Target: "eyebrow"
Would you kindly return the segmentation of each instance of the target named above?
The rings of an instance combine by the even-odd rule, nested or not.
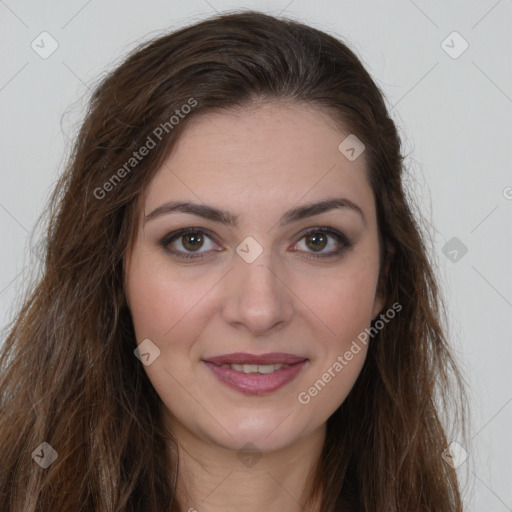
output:
[[[175,212],[178,212],[191,214],[232,227],[237,227],[239,217],[228,211],[207,205],[194,203],[185,201],[181,202],[172,201],[163,204],[155,209],[145,217],[145,223],[159,216]],[[283,214],[279,222],[279,226],[284,226],[294,222],[336,209],[346,209],[358,213],[366,225],[365,216],[361,208],[353,202],[345,198],[334,198],[318,202],[310,203],[292,208]]]

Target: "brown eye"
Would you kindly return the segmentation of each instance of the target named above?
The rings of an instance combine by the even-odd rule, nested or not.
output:
[[[182,239],[182,243],[183,247],[187,250],[194,251],[202,247],[204,240],[203,236],[198,232],[187,234],[181,237]]]
[[[312,233],[314,234],[309,234],[305,237],[306,245],[314,251],[320,251],[326,247],[328,242],[328,237],[323,233]]]
[[[206,256],[213,251],[218,251],[222,249],[214,242],[213,236],[203,229],[197,228],[186,228],[169,234],[160,240],[160,245],[167,251],[178,257],[187,258],[201,258]]]
[[[302,238],[296,243],[294,251],[298,250],[303,253],[307,257],[324,258],[340,256],[344,251],[353,245],[351,241],[342,233],[332,228],[324,227],[319,228],[314,228],[303,234]]]

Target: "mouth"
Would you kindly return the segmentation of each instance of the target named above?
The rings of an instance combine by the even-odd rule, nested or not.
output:
[[[308,363],[308,359],[290,354],[276,353],[257,355],[237,353],[207,358],[202,360],[219,381],[230,388],[245,394],[260,395],[274,392],[292,381]]]
[[[278,370],[282,368],[286,368],[291,365],[279,364],[262,365],[248,364],[222,364],[221,367],[225,368],[229,368],[236,371],[242,372],[246,374],[256,373],[263,374],[268,374],[273,373]]]

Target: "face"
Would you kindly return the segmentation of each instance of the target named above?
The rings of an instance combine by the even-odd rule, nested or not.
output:
[[[137,240],[126,261],[126,288],[138,345],[144,341],[145,371],[163,402],[169,425],[175,432],[185,432],[217,446],[237,450],[250,442],[263,452],[283,448],[325,427],[327,419],[345,399],[362,369],[368,346],[354,342],[379,312],[382,304],[376,293],[379,270],[379,248],[375,202],[368,182],[364,152],[352,162],[337,148],[349,133],[338,130],[326,116],[299,104],[276,103],[228,113],[210,113],[191,119],[173,150],[148,187]]]

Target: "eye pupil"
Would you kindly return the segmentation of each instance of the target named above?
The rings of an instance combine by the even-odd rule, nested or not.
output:
[[[188,233],[190,234],[183,235],[183,246],[188,250],[195,250],[201,247],[203,243],[203,238],[200,234],[196,233]]]
[[[327,238],[324,234],[318,233],[314,234],[311,234],[306,236],[306,242],[309,248],[315,250],[315,251],[320,250],[321,250],[326,247],[325,246],[327,242]],[[312,246],[311,247],[310,242],[312,242]]]

